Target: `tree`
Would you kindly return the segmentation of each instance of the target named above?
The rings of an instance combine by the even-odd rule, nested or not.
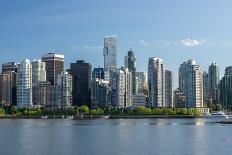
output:
[[[90,111],[89,107],[85,105],[83,105],[79,107],[78,111],[81,113],[89,113]]]

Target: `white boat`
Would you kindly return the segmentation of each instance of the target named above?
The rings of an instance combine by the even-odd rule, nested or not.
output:
[[[69,116],[68,115],[67,119],[73,119],[73,115]]]
[[[224,118],[229,119],[229,116],[227,115],[222,111],[217,111],[219,112],[213,112],[208,116],[211,118]]]
[[[111,116],[104,116],[103,119],[107,119]]]
[[[47,115],[43,116],[42,114],[41,118],[43,119],[47,119],[49,117]]]

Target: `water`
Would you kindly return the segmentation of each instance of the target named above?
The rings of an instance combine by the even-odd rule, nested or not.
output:
[[[62,155],[66,154],[91,155],[106,155],[133,154],[131,155],[152,154],[189,155],[193,154],[198,155],[203,155],[207,154],[212,155],[226,154],[227,155],[232,154],[232,125],[224,125],[213,123],[206,119],[108,119],[86,120],[73,120],[51,119],[2,119],[0,122],[0,154],[21,155]]]

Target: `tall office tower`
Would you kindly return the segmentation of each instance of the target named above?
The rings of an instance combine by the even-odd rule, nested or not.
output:
[[[147,79],[146,81],[146,76],[145,72],[137,72],[136,75],[136,79],[137,85],[136,83],[137,88],[136,86],[137,90],[137,93],[144,93],[145,86],[147,82],[146,83]]]
[[[72,104],[76,106],[86,105],[91,106],[91,82],[92,72],[92,68],[91,64],[86,62],[82,60],[78,60],[80,61],[76,61],[76,63],[71,63],[70,66],[70,74],[72,75],[73,81],[73,85],[72,89],[73,93],[73,100]]]
[[[209,103],[209,91],[208,93],[209,89],[208,87],[209,85],[208,86],[209,80],[209,74],[205,71],[204,71],[202,76],[203,84],[203,102],[205,103]]]
[[[132,79],[131,72],[128,71],[128,68],[121,67],[121,68],[114,72],[113,71],[112,80],[112,104],[114,107],[118,107],[122,108],[131,107],[132,105]]]
[[[2,73],[1,78],[1,102],[3,106],[16,106],[17,101],[16,94],[16,90],[17,86],[16,88],[17,73],[15,71],[11,71],[7,70],[9,71],[4,71],[4,73]]]
[[[92,79],[104,79],[105,75],[104,72],[104,68],[99,68],[101,67],[97,68],[94,68],[92,72]]]
[[[182,76],[183,80],[183,84],[182,87],[183,87],[180,91],[182,92],[184,87],[184,92],[186,99],[186,107],[190,108],[194,108],[203,107],[203,87],[202,74],[200,70],[200,66],[195,63],[197,62],[193,60],[189,60],[185,62],[179,66],[184,68]]]
[[[210,100],[212,100],[213,103],[217,103],[219,100],[219,89],[220,77],[219,73],[220,74],[219,66],[215,63],[213,63],[209,66],[208,73],[208,91],[210,92],[208,92]],[[232,71],[231,72],[232,74]]]
[[[173,105],[173,75],[172,71],[166,70],[165,71],[165,104],[167,107],[171,107],[172,109]]]
[[[31,65],[30,60],[26,59],[19,64],[18,63],[18,68],[17,85],[17,106],[20,108],[24,108],[33,106],[32,105],[32,69]]]
[[[232,66],[228,66],[230,67],[226,67],[224,76],[222,78],[220,82],[219,88],[220,92],[220,102],[221,102],[224,109],[232,109]]]
[[[71,106],[72,104],[72,75],[67,72],[63,72],[60,74],[58,74],[57,79],[56,85],[57,89],[57,106],[62,108],[66,108]]]
[[[186,68],[185,70],[186,64],[186,62],[184,62],[184,63],[180,65],[179,70],[179,87],[178,91],[181,92],[185,92],[185,78],[186,70],[185,72]]]
[[[111,106],[111,88],[109,82],[110,81],[105,81],[102,79],[95,78],[95,80],[93,77],[92,84],[92,106],[102,106],[106,107]]]
[[[32,81],[33,85],[41,81],[46,81],[46,73],[45,62],[43,62],[39,59],[36,59],[31,62],[32,68]]]
[[[45,62],[46,70],[46,80],[50,82],[54,86],[56,83],[56,79],[58,74],[60,74],[63,70],[64,72],[64,55],[53,53],[49,53],[42,56],[42,61]]]
[[[232,66],[227,66],[229,67],[226,67],[225,71],[225,75],[232,75]]]
[[[34,90],[33,103],[38,106],[45,107],[56,107],[57,102],[56,101],[56,86],[52,86],[50,82],[48,81],[41,81],[36,84],[35,83]]]
[[[103,50],[104,60],[104,69],[109,75],[108,79],[104,79],[110,81],[111,81],[111,78],[112,72],[116,70],[117,68],[117,43],[118,41],[117,36],[113,35],[109,35],[104,38],[104,46]]]
[[[149,58],[148,67],[148,101],[150,106],[155,107],[167,107],[167,105],[165,103],[165,74],[164,63],[162,59],[158,58]]]
[[[2,64],[2,73],[6,72],[7,71],[12,71],[17,72],[17,70],[18,64],[15,62],[10,62]]]
[[[185,102],[186,101],[185,96],[183,92],[182,93],[178,87],[174,92],[174,107],[177,108],[185,108],[186,107]]]
[[[137,93],[136,82],[136,56],[135,56],[133,51],[131,49],[128,51],[128,55],[124,57],[124,66],[126,69],[127,67],[130,72],[131,72],[132,76],[132,94],[136,94]]]

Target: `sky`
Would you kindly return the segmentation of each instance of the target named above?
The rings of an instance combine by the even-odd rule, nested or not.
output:
[[[180,0],[74,0],[41,0],[37,1],[25,0],[0,0],[0,63],[11,61],[19,62],[26,58],[31,60],[41,58],[42,55],[51,52],[57,52],[65,55],[65,65],[67,69],[70,63],[82,59],[90,63],[95,67],[103,66],[103,37],[110,34],[118,36],[118,67],[123,66],[124,57],[130,48],[134,51],[137,58],[137,71],[147,71],[148,57],[158,57],[163,59],[165,64],[166,69],[173,70],[177,82],[178,68],[181,63],[189,59],[195,59],[200,66],[202,71],[205,71],[212,62],[216,62],[220,67],[222,77],[225,67],[232,65],[232,4],[232,0],[196,0],[192,1]]]

